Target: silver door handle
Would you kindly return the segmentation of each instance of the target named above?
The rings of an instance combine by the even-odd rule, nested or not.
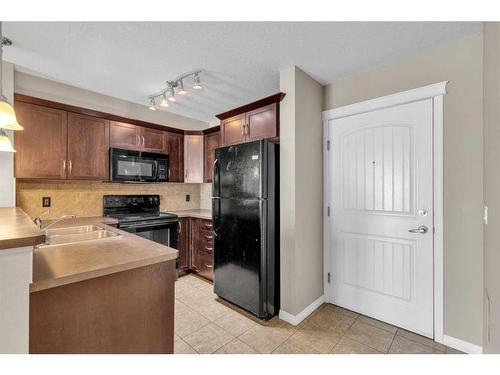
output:
[[[72,161],[71,160],[68,162],[69,166],[69,173],[71,176],[72,170]]]
[[[136,135],[136,146],[140,146],[140,136],[138,135]]]
[[[417,233],[424,234],[428,232],[428,228],[425,226],[419,226],[418,228],[412,229],[409,230],[410,233]]]
[[[145,138],[146,137],[142,136],[142,147],[144,147],[145,143]]]

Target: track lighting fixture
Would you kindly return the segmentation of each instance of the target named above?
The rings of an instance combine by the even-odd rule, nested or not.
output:
[[[166,81],[166,88],[156,93],[149,96],[150,103],[149,108],[151,110],[157,110],[155,100],[158,98],[160,101],[160,107],[168,107],[169,105],[168,101],[173,102],[177,102],[176,93],[182,97],[188,93],[184,86],[184,80],[188,78],[193,77],[193,88],[197,90],[202,89],[200,74],[203,70],[200,70],[185,74],[179,77],[175,81]]]

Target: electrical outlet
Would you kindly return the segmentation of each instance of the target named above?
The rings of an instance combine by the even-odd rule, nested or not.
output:
[[[186,202],[190,202],[190,195],[188,195],[190,194],[186,195]]]
[[[43,197],[42,200],[42,206],[45,207],[51,207],[51,197]]]

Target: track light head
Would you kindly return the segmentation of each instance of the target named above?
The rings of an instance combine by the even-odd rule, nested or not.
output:
[[[156,109],[156,107],[155,98],[153,97],[151,98],[150,99],[150,104],[148,108],[153,111],[157,110]]]
[[[178,94],[181,95],[186,95],[187,93],[187,92],[184,88],[182,79],[181,78],[178,82],[178,88],[179,86]]]
[[[168,100],[172,102],[175,102],[176,101],[174,89],[175,88],[171,87],[170,90],[168,97]]]
[[[167,107],[169,106],[166,94],[164,93],[163,92],[161,103],[160,101],[160,106],[163,107]]]
[[[193,83],[193,89],[195,89],[199,90],[203,88],[201,84],[199,75],[197,72],[194,76]]]

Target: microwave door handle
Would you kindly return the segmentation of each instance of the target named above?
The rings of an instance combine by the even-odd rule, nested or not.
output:
[[[158,171],[159,169],[158,164],[158,160],[154,160],[153,167],[154,167],[153,170],[153,176],[154,180],[159,181]]]

